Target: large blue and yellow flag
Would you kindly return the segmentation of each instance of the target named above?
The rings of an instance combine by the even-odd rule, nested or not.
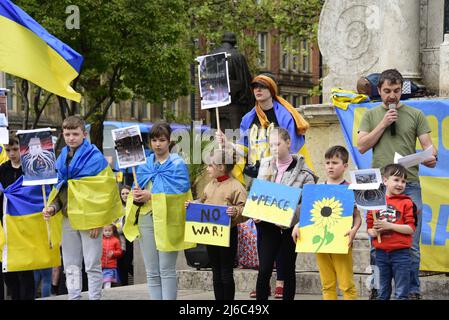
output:
[[[155,162],[155,156],[153,152],[147,159],[147,163],[137,167],[136,173],[139,187],[144,188],[151,182],[151,209],[153,217],[156,246],[159,251],[178,251],[195,247],[195,244],[184,241],[185,224],[186,218],[185,202],[192,199],[188,170],[184,161],[178,154],[170,154],[169,158],[163,163]],[[124,232],[127,239],[131,241],[140,235],[136,221],[136,215],[138,207],[134,205],[132,201],[128,200],[127,204],[126,217]]]
[[[122,215],[122,205],[115,177],[105,158],[95,145],[90,144],[85,138],[84,141],[76,151],[69,165],[67,167],[66,162],[69,150],[68,146],[64,147],[56,162],[58,174],[58,181],[51,193],[49,199],[49,203],[52,203],[60,189],[64,185],[68,187],[67,212],[71,227],[76,230],[88,230],[104,226],[110,224]]]
[[[446,190],[449,182],[449,100],[408,100],[402,102],[420,110],[424,113],[432,130],[431,135],[434,146],[438,149],[438,162],[436,168],[431,169],[421,165],[419,173],[422,191],[423,207],[423,217],[421,239],[421,270],[449,272],[449,195]],[[337,114],[340,121],[345,139],[354,162],[359,169],[370,168],[372,155],[371,151],[361,155],[357,148],[357,139],[358,131],[362,117],[365,111],[379,105],[379,103],[366,103],[364,104],[351,104],[346,111],[336,108]],[[417,142],[417,149],[421,151],[421,146]]]
[[[257,115],[256,112],[256,108],[254,108],[244,116],[241,122],[240,129],[240,137],[237,143],[237,148],[239,148],[241,154],[247,155],[250,163],[254,163],[262,158],[270,156],[270,151],[268,139],[272,127],[269,127],[265,130],[257,130],[257,128],[252,126],[254,120]],[[289,111],[277,101],[273,99],[273,107],[279,126],[285,129],[289,132],[291,139],[291,149],[294,154],[299,154],[303,156],[308,167],[313,170],[312,160],[305,143],[305,135],[298,135],[296,122]],[[244,183],[243,173],[243,169],[246,162],[245,159],[241,159],[235,167],[232,173],[240,182]]]
[[[54,216],[49,220],[51,233],[49,240],[48,236],[46,223],[43,218],[42,212],[44,205],[42,190],[41,186],[22,186],[23,180],[21,176],[16,182],[5,189],[0,186],[0,191],[4,192],[4,207],[5,209],[3,219],[4,243],[2,257],[3,272],[22,271],[39,269],[59,266],[61,262],[59,245],[61,242],[61,216]],[[47,193],[51,190],[48,186],[46,189]],[[51,240],[52,245],[50,248],[50,240]]]
[[[79,102],[81,98],[80,94],[74,91],[70,84],[79,74],[83,61],[83,57],[71,48],[50,34],[23,10],[8,0],[1,0],[0,5],[0,70],[28,80],[43,88],[48,91],[60,96]]]
[[[354,194],[352,190],[348,190],[348,185],[330,185],[326,184],[314,185],[310,184],[304,186],[302,200],[301,211],[299,225],[299,237],[296,248],[296,252],[328,253],[347,254],[349,249],[349,238],[345,235],[352,227],[353,221],[354,199]]]
[[[230,247],[230,228],[231,218],[226,212],[228,206],[209,205],[197,203],[190,203],[186,211],[185,241],[195,243],[207,244],[212,245],[226,247]]]

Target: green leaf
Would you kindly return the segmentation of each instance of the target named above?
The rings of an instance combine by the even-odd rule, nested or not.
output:
[[[313,244],[317,244],[318,243],[322,240],[321,236],[317,235],[313,238],[312,242],[313,240]]]
[[[326,245],[333,241],[334,237],[334,234],[329,232],[326,234]]]

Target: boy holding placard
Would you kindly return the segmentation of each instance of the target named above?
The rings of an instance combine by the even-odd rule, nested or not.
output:
[[[407,171],[402,165],[396,164],[391,164],[384,167],[383,179],[386,187],[387,205],[387,210],[377,211],[368,211],[367,218],[368,233],[372,238],[372,243],[376,250],[376,257],[375,261],[376,265],[379,269],[380,282],[380,286],[378,294],[378,300],[389,300],[391,295],[392,289],[391,281],[394,279],[395,286],[395,295],[396,299],[406,300],[409,299],[411,264],[411,250],[413,237],[416,227],[414,213],[414,204],[411,198],[404,194],[407,176]],[[383,237],[380,243],[377,237],[379,234]],[[375,214],[378,219],[373,219]]]
[[[235,285],[233,275],[233,270],[235,258],[237,252],[238,238],[237,224],[245,221],[247,219],[241,216],[247,197],[246,191],[242,184],[230,175],[236,161],[225,151],[220,149],[215,151],[207,168],[208,175],[213,180],[207,184],[204,190],[203,195],[198,201],[205,204],[223,205],[228,206],[226,213],[231,217],[230,247],[224,247],[212,245],[207,245],[207,251],[212,265],[214,293],[216,300],[234,300],[235,290]],[[186,202],[187,207],[190,202]]]
[[[353,271],[352,244],[356,234],[361,224],[361,217],[356,207],[354,207],[353,216],[353,226],[346,234],[349,238],[349,250],[347,254],[324,253],[316,253],[316,258],[321,280],[323,297],[324,300],[337,300],[337,282],[340,289],[342,291],[344,300],[353,300],[357,299],[356,287],[354,281]],[[344,174],[348,166],[349,153],[343,146],[333,146],[326,151],[325,156],[325,169],[327,177],[325,184],[344,185],[348,184],[344,178]],[[300,237],[299,230],[296,226],[292,233],[295,242]]]

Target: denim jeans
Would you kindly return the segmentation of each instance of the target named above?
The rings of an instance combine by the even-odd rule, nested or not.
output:
[[[395,298],[398,300],[407,300],[409,296],[410,278],[410,264],[411,258],[410,249],[401,249],[388,252],[378,249],[376,251],[376,265],[379,269],[380,281],[380,288],[378,292],[378,300],[389,300],[392,292],[392,280],[394,280],[395,286]]]
[[[410,294],[420,293],[419,268],[420,270],[420,241],[422,222],[422,211],[423,205],[422,200],[420,182],[410,182],[406,184],[406,188],[404,194],[410,196],[417,207],[418,211],[418,221],[416,229],[413,235],[413,242],[411,250],[411,265],[410,288]]]
[[[145,266],[150,297],[153,300],[176,300],[177,296],[177,286],[176,263],[178,252],[164,252],[157,250],[155,240],[153,220],[153,216],[150,214],[140,216],[138,224],[141,236],[139,242],[143,257]]]
[[[51,288],[52,272],[52,268],[48,268],[44,269],[34,270],[35,291],[37,296],[39,285],[41,282],[41,293],[40,297],[49,297],[51,294]]]

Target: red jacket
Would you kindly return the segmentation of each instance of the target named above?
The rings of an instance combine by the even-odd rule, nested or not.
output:
[[[107,238],[103,236],[102,240],[103,244],[102,259],[102,268],[111,268],[109,269],[117,268],[117,260],[122,254],[122,250],[120,242],[120,240],[114,236]],[[111,251],[113,251],[113,255],[112,257],[108,257],[107,253]]]
[[[402,195],[386,196],[387,207],[387,211],[368,211],[367,218],[367,229],[373,229],[373,212],[375,212],[378,220],[385,220],[389,222],[397,224],[408,225],[415,231],[415,220],[413,214],[413,203],[410,196]],[[372,243],[375,248],[384,250],[388,252],[406,248],[411,248],[413,235],[402,234],[394,231],[390,231],[381,233],[381,243],[378,243],[377,237],[372,239]]]

